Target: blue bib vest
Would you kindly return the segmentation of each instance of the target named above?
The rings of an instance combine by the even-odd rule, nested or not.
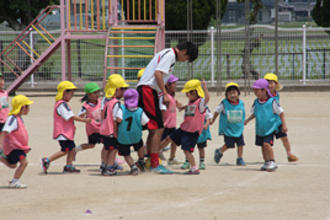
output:
[[[203,128],[202,132],[199,137],[197,141],[197,145],[198,144],[208,141],[206,140],[211,140],[211,135],[209,127],[209,125],[207,129],[205,129]],[[205,125],[206,121],[206,119],[204,122]]]
[[[275,98],[270,98],[264,103],[260,103],[257,98],[254,102],[254,114],[256,118],[256,135],[264,137],[265,136],[271,135],[273,133],[277,131],[279,124],[280,120],[277,120],[280,118],[274,113],[273,112],[273,102],[276,101]]]
[[[123,117],[122,121],[118,126],[118,135],[117,139],[120,144],[126,144],[124,145],[134,144],[138,143],[141,140],[142,136],[142,129],[141,118],[143,110],[142,109],[138,107],[135,111],[131,111],[127,109],[125,105],[121,104],[121,108],[123,112]]]
[[[239,137],[243,134],[245,117],[245,110],[243,101],[239,100],[239,103],[236,105],[231,104],[227,99],[223,99],[222,103],[224,107],[224,111],[220,113],[219,126],[219,135],[224,135],[230,137]]]

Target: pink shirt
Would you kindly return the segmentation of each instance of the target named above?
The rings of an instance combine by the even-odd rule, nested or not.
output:
[[[7,91],[3,90],[0,90],[0,123],[5,123],[8,116],[9,110],[8,95]]]
[[[200,98],[195,101],[196,102],[190,103],[188,105],[185,111],[184,120],[180,127],[183,131],[189,132],[191,133],[198,132],[200,135],[202,131],[204,123],[205,115],[205,109],[203,113],[201,113],[199,109],[199,105],[201,101],[201,99]]]
[[[164,114],[164,124],[165,128],[176,128],[176,101],[174,97],[170,95],[168,95],[170,102],[169,100],[169,104]]]
[[[9,155],[12,151],[17,149],[19,150],[23,150],[26,154],[30,149],[30,147],[28,145],[28,134],[23,122],[23,121],[19,115],[16,115],[15,117],[17,121],[17,129],[6,135],[4,139],[4,143],[3,147],[4,153],[5,155]]]
[[[74,124],[74,119],[73,121],[72,116],[69,120],[65,120],[62,116],[57,113],[57,109],[59,105],[64,104],[65,104],[68,109],[69,110],[70,110],[68,105],[66,104],[68,103],[63,100],[59,100],[59,101],[55,103],[54,111],[53,115],[54,121],[53,134],[53,138],[56,139],[61,135],[68,139],[69,140],[73,140],[74,138],[76,128]]]
[[[83,105],[83,106],[86,110],[87,118],[89,118],[92,120],[91,123],[86,123],[86,132],[88,136],[89,136],[94,133],[98,133],[100,132],[101,120],[101,101],[99,98],[96,105],[92,105],[86,102]]]
[[[114,105],[118,103],[119,101],[118,99],[114,98],[111,99],[105,103],[101,113],[101,117],[102,119],[100,129],[100,134],[103,135],[108,136],[112,135],[115,137],[116,137],[115,124],[113,117],[113,111]]]

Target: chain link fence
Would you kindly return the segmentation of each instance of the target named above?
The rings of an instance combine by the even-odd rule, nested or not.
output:
[[[330,28],[306,28],[279,28],[278,37],[278,75],[280,80],[291,80],[297,82],[304,81],[330,80]],[[243,70],[245,39],[245,32],[244,27],[240,28],[223,29],[221,33],[221,45],[222,51],[217,51],[217,36],[214,28],[192,32],[192,41],[199,45],[199,57],[193,64],[192,77],[188,72],[188,65],[185,63],[177,63],[174,72],[183,81],[187,80],[191,77],[202,79],[208,80],[214,83],[217,78],[218,73],[216,69],[216,57],[219,52],[221,56],[222,67],[220,77],[224,80],[239,80],[244,78]],[[103,76],[104,60],[105,40],[96,39],[92,40],[71,40],[71,67],[73,80],[90,81],[102,81]],[[251,79],[261,77],[268,72],[275,72],[275,49],[274,26],[256,25],[250,27],[250,75]],[[32,83],[41,83],[44,81],[61,81],[61,52],[59,48],[47,61],[40,66],[31,78]],[[166,47],[175,47],[178,42],[187,39],[187,31],[166,31]],[[31,47],[37,51],[49,46],[45,42],[41,40],[39,35],[32,31],[29,43]],[[0,32],[0,50],[2,51],[20,32]],[[29,56],[18,55],[13,57],[14,61],[23,65],[28,65],[32,62]],[[4,65],[0,64],[0,70],[4,74],[7,81],[13,81],[15,78]],[[52,34],[56,37],[60,32],[53,31]],[[135,76],[130,75],[130,80],[135,79]],[[149,60],[143,60],[147,64]]]

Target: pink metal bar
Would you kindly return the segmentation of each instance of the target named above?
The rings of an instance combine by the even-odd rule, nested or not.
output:
[[[0,58],[0,62],[4,64],[16,77],[20,77],[19,76],[6,62],[1,59]]]
[[[70,81],[72,81],[71,63],[71,41],[69,40],[67,40],[67,65],[68,63],[67,68],[67,79]]]
[[[108,56],[107,58],[109,47],[108,48],[109,42],[109,37],[107,36],[110,36],[111,28],[108,28],[108,31],[106,37],[106,43],[105,47],[104,60],[104,68],[103,83],[103,88],[104,88],[106,84],[107,70],[107,64]]]
[[[16,70],[17,68],[22,74],[23,71],[20,67],[16,65],[17,64],[6,55],[3,56],[6,57],[10,64],[11,63],[14,67],[15,65]]]
[[[141,20],[141,0],[138,0],[138,20]]]
[[[88,30],[89,25],[88,24],[88,1],[90,0],[85,0],[85,31]]]
[[[100,1],[99,0],[95,1],[97,2],[96,6],[97,4],[97,30],[100,30],[100,9],[101,11],[100,6]]]
[[[149,0],[149,19],[152,20],[152,0]]]
[[[65,36],[65,4],[64,0],[62,0],[60,1],[61,11],[61,36],[59,39],[61,43],[61,63],[62,80],[63,82],[66,78],[66,53]]]
[[[83,39],[81,40],[90,39],[106,39],[107,37],[107,35],[103,34],[105,35],[89,35],[85,34],[87,35],[67,35],[65,36],[65,40],[71,39],[74,40]]]
[[[130,0],[127,0],[127,4],[126,8],[127,12],[126,17],[128,18],[125,20],[130,20],[130,13],[129,15],[130,9]]]
[[[74,9],[73,8],[74,22],[74,30],[77,30],[77,11],[76,0],[73,0],[73,5],[74,3],[73,7]]]

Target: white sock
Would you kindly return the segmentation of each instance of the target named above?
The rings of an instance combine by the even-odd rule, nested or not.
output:
[[[195,171],[199,169],[197,168],[199,167],[195,166],[193,168],[192,166],[192,171]]]
[[[16,183],[18,180],[19,179],[13,178],[11,182],[12,183]]]
[[[79,146],[77,146],[75,147],[75,151],[78,152],[82,150],[82,148],[80,144]]]

